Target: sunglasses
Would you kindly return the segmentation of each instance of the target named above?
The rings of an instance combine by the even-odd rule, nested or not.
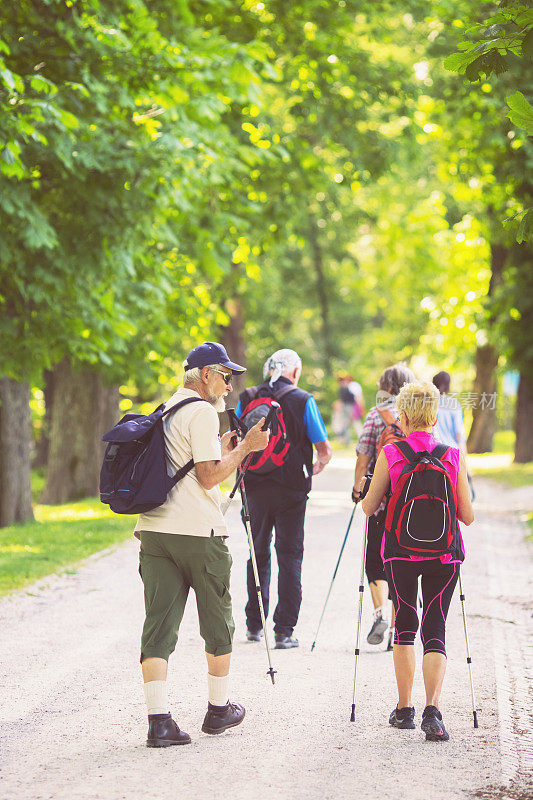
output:
[[[224,372],[224,371],[213,368],[211,368],[211,371],[219,374],[222,376],[224,381],[226,385],[230,385],[232,378],[232,373],[230,372]]]

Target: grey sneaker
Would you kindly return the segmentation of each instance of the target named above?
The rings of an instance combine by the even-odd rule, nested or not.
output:
[[[256,631],[247,630],[246,635],[247,640],[251,642],[260,642],[262,637],[263,637],[263,632],[262,630]]]
[[[367,636],[367,642],[372,645],[376,645],[382,643],[386,629],[388,628],[388,622],[383,618],[381,614],[378,614],[375,618],[371,628]]]
[[[295,648],[299,647],[299,642],[297,638],[290,636],[286,636],[279,634],[275,634],[275,649],[288,649]]]

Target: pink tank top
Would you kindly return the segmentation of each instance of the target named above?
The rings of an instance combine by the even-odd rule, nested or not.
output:
[[[394,444],[388,444],[383,448],[387,461],[391,483],[391,492],[394,490],[406,461],[405,457]],[[414,431],[405,440],[412,448],[416,452],[433,450],[439,443],[430,433],[423,431]],[[458,448],[450,447],[443,457],[442,462],[456,490],[459,471],[459,464],[460,452]],[[410,556],[407,560],[419,561],[424,560],[432,560],[433,557]],[[441,563],[450,563],[452,558],[451,554],[440,556]]]

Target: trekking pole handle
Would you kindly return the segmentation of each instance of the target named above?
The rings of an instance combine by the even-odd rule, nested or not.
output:
[[[281,405],[275,401],[272,401],[271,406],[264,423],[262,427],[262,431],[266,431],[269,427],[272,421],[274,416],[277,412]]]
[[[242,425],[240,421],[235,412],[235,409],[228,408],[226,411],[229,421],[230,429],[236,432],[242,432]]]
[[[351,500],[356,504],[361,501],[365,497],[367,493],[372,479],[372,475],[365,475],[365,482],[364,487],[360,495],[355,495],[355,487],[352,491]]]

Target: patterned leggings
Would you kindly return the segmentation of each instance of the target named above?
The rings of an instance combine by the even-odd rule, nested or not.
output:
[[[445,643],[445,624],[451,600],[459,575],[460,563],[442,564],[438,558],[425,561],[407,561],[396,559],[384,563],[391,595],[396,613],[395,634],[395,644],[413,645],[419,625],[417,609],[418,579],[421,575],[421,582],[423,606],[420,630],[424,653],[437,652],[446,656]]]

